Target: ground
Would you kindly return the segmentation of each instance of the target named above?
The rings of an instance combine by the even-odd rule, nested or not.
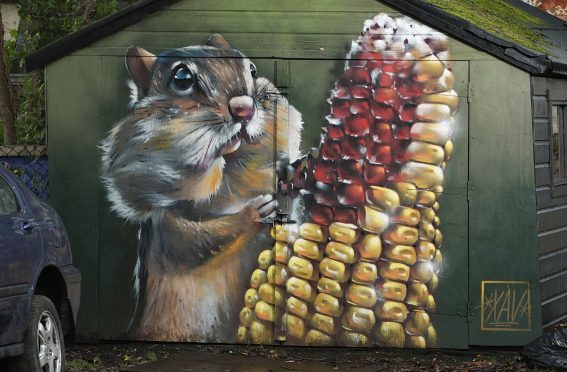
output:
[[[294,371],[318,371],[341,370],[365,371],[382,370],[411,371],[532,371],[522,358],[518,350],[495,350],[457,351],[451,350],[435,351],[368,349],[285,347],[279,346],[198,345],[194,344],[150,343],[124,343],[118,344],[79,345],[67,352],[67,371],[73,372],[82,371],[173,371],[177,370],[192,371],[273,371],[281,370]]]

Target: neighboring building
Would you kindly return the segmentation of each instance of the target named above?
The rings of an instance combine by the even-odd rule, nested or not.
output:
[[[566,184],[567,29],[562,21],[517,0],[468,1],[408,0],[306,1],[143,0],[28,56],[27,70],[45,67],[49,148],[50,200],[67,225],[76,264],[83,274],[83,295],[77,331],[81,340],[136,339],[266,343],[286,340],[287,344],[467,348],[473,345],[523,345],[539,335],[542,329],[567,318],[567,199]],[[274,253],[267,229],[254,230],[252,220],[270,209],[261,198],[244,207],[241,201],[277,190],[297,195],[301,188],[305,211],[291,212],[292,201],[280,195],[280,207],[301,225],[301,239],[278,231]],[[298,152],[311,154],[276,175],[273,168]],[[251,61],[230,49],[218,35],[207,48],[171,50],[204,44],[217,32]],[[265,76],[279,88],[262,86],[256,76]],[[138,89],[128,92],[128,70]],[[303,115],[303,130],[298,137],[299,118],[293,107]]]
[[[567,20],[567,0],[522,0],[525,2],[564,20]]]

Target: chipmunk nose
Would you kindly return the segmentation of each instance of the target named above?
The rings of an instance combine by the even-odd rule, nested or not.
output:
[[[254,102],[251,96],[240,96],[231,98],[229,102],[229,110],[232,115],[244,121],[250,120],[253,116],[255,112]]]

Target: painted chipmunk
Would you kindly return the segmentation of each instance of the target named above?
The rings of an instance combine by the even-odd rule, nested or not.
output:
[[[132,47],[127,51],[126,65],[132,79],[132,111],[116,124],[102,144],[102,175],[113,210],[123,218],[140,224],[137,266],[135,270],[136,309],[130,329],[135,337],[147,340],[229,342],[235,339],[234,330],[238,324],[238,309],[244,305],[242,297],[260,249],[270,244],[269,232],[258,224],[258,220],[274,213],[274,148],[278,160],[294,159],[299,156],[301,116],[267,79],[257,76],[256,66],[240,52],[231,48],[221,35],[213,35],[205,46],[193,46],[166,51],[156,56],[141,48]]]

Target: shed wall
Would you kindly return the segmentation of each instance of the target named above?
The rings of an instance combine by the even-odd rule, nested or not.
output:
[[[537,200],[538,239],[541,282],[542,318],[543,327],[549,327],[558,322],[564,321],[567,315],[567,195],[563,186],[556,186],[552,180],[551,135],[551,105],[553,100],[567,102],[567,80],[535,77],[532,80],[532,91],[535,173]]]
[[[123,61],[125,49],[132,45],[142,46],[155,54],[167,49],[201,44],[213,33],[222,33],[232,45],[253,60],[261,74],[274,81],[303,115],[305,124],[302,147],[303,151],[317,145],[327,109],[325,101],[344,67],[344,59],[352,40],[359,34],[363,21],[381,12],[396,16],[398,12],[377,2],[369,0],[308,2],[297,0],[268,2],[255,0],[237,1],[187,1],[179,2],[127,28],[51,64],[46,69],[48,110],[51,201],[61,215],[68,229],[76,263],[83,273],[83,294],[78,329],[78,336],[83,340],[124,339],[131,337],[126,331],[134,306],[132,271],[136,260],[136,226],[125,222],[112,213],[100,180],[100,144],[114,124],[128,113],[127,73]],[[529,107],[529,96],[525,88],[530,76],[486,54],[451,38],[450,45],[460,103],[454,156],[447,168],[445,193],[441,202],[446,266],[436,297],[439,309],[431,315],[439,328],[440,347],[465,348],[470,344],[523,344],[539,333],[539,304],[534,257],[535,222],[533,200],[533,173],[521,171],[523,166],[532,169],[532,155],[521,150],[532,141],[529,121],[523,120]],[[480,308],[486,303],[481,293],[481,281],[522,281],[533,285],[528,306],[533,324],[519,332],[481,332]],[[506,192],[492,193],[493,188],[505,188],[511,184],[517,198],[505,198]],[[497,111],[498,131],[493,133],[493,118],[487,108]],[[509,107],[519,102],[522,109],[510,114]],[[469,104],[470,83],[477,95]],[[507,96],[505,105],[497,105],[503,94]],[[507,156],[516,157],[514,162],[503,164]],[[515,217],[519,216],[516,224],[506,224]],[[510,89],[510,83],[523,89]],[[498,172],[503,167],[508,167],[507,172]]]

